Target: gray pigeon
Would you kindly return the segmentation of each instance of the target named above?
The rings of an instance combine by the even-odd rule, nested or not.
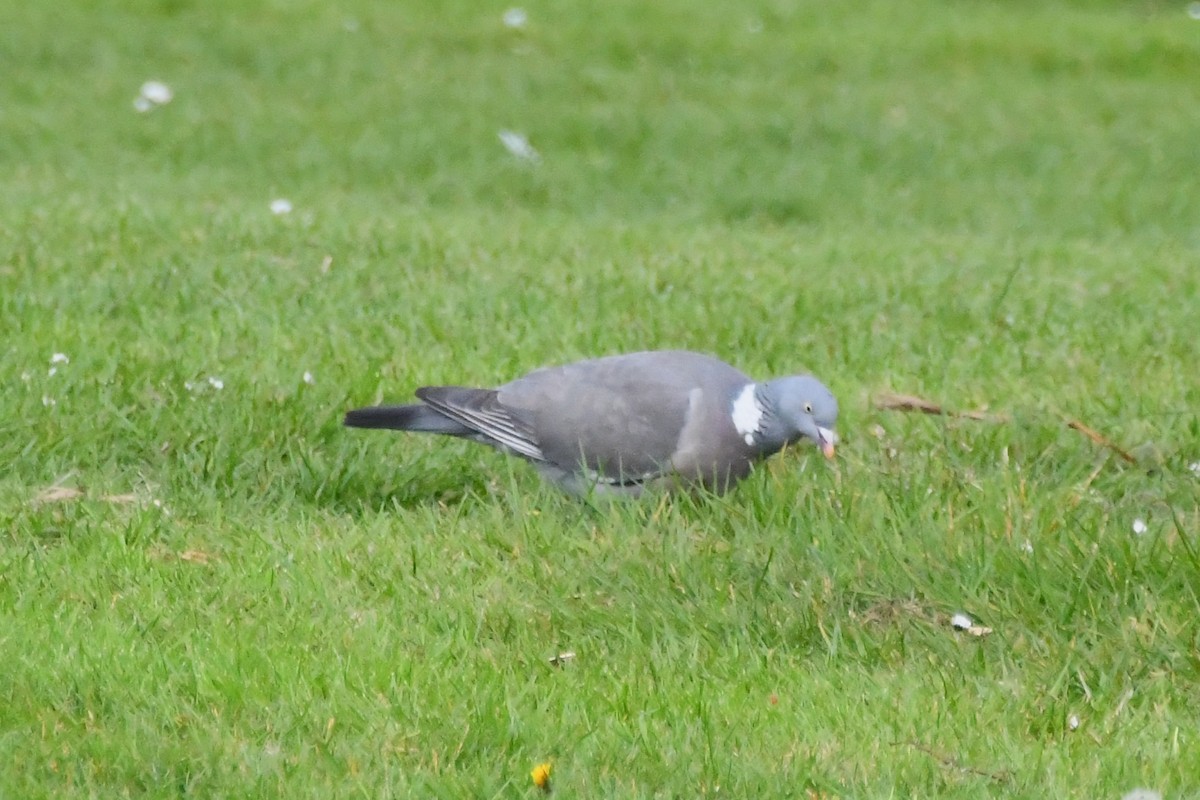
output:
[[[735,368],[711,356],[685,351],[651,351],[602,358],[538,370],[494,389],[425,386],[416,390],[418,404],[361,408],[346,413],[345,426],[392,429],[442,434],[474,440],[530,461],[547,478],[571,494],[607,493],[637,495],[652,487],[677,488],[695,486],[722,493],[750,472],[754,463],[781,450],[785,445],[806,439],[818,445],[826,457],[833,457],[838,406],[833,394],[813,376],[791,376],[757,384]]]

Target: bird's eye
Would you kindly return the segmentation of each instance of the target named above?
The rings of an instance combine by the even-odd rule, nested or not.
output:
[[[813,407],[811,402],[805,403],[804,407],[804,411],[810,415],[813,411]]]

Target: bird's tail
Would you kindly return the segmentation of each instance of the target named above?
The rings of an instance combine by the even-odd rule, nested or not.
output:
[[[410,404],[412,405],[367,407],[352,410],[346,413],[343,424],[347,427],[400,430],[433,433],[455,436],[466,436],[475,432],[424,404]]]

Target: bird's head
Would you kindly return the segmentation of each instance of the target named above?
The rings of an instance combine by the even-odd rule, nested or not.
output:
[[[808,439],[818,446],[827,459],[833,457],[838,439],[835,429],[838,415],[838,403],[829,389],[814,377],[805,375],[785,377],[770,381],[763,386],[759,397],[764,413],[763,427],[764,439],[780,446],[803,439]]]

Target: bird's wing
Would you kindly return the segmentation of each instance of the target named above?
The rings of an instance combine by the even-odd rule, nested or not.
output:
[[[497,390],[462,387],[439,386],[419,388],[416,392],[417,397],[436,411],[475,431],[490,444],[537,461],[545,461],[546,457],[541,450],[535,431],[513,415],[499,402]]]
[[[679,351],[666,351],[615,356],[536,371],[498,389],[498,403],[532,432],[545,460],[567,469],[586,468],[608,482],[639,482],[673,471],[682,433],[695,413],[710,419],[712,403],[724,407],[731,392],[749,381],[742,373],[713,357]]]

